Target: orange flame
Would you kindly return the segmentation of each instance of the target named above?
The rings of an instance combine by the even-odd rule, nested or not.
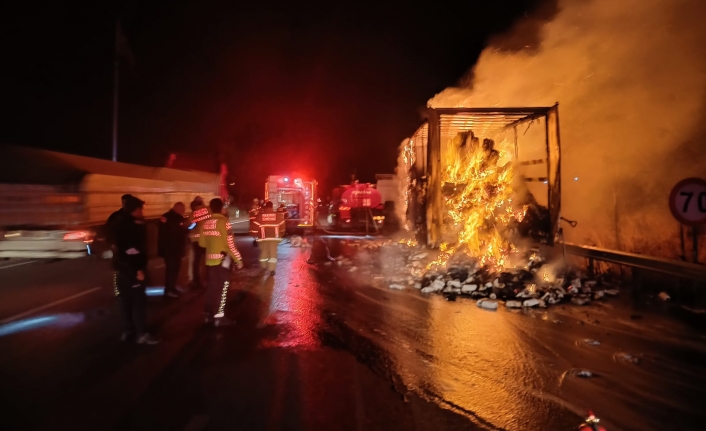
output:
[[[513,221],[520,222],[524,217],[528,207],[517,208],[513,201],[514,164],[512,158],[512,144],[506,141],[499,142],[496,149],[492,146],[481,146],[476,138],[465,140],[464,135],[459,133],[455,138],[449,141],[442,151],[442,180],[445,210],[442,232],[444,242],[441,246],[441,255],[429,266],[444,265],[452,255],[460,252],[479,259],[481,265],[486,265],[496,269],[503,269],[508,263],[509,254],[517,251],[516,247],[511,243],[509,227]]]

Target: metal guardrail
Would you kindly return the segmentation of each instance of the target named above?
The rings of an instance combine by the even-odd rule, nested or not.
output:
[[[576,256],[603,261],[666,274],[681,278],[696,280],[701,281],[706,281],[706,266],[688,262],[683,262],[631,253],[604,249],[588,246],[584,246],[568,243],[557,242],[556,246],[560,248],[564,247],[566,253]]]

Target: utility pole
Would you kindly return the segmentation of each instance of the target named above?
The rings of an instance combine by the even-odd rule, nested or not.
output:
[[[113,91],[113,110],[112,133],[112,161],[117,163],[118,132],[118,128],[119,86],[119,43],[120,32],[118,19],[116,17],[115,24],[115,32],[114,55],[114,68]]]

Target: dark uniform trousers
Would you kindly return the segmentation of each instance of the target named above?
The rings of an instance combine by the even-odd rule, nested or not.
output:
[[[193,255],[192,270],[192,282],[197,285],[199,285],[202,283],[201,274],[201,269],[204,264],[204,261],[206,249],[199,245],[198,241],[194,241],[192,244]]]
[[[182,260],[182,256],[164,256],[165,268],[165,294],[168,292],[172,292],[176,291],[176,286],[181,265]]]
[[[207,288],[204,312],[209,317],[223,317],[228,289],[229,289],[232,271],[219,265],[207,266]]]
[[[114,291],[119,300],[122,315],[123,331],[129,334],[135,334],[139,336],[146,333],[146,292],[144,283],[137,280],[134,275],[125,274],[119,271],[114,271]]]

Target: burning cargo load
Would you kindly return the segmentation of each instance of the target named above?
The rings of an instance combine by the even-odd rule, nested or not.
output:
[[[446,267],[451,257],[476,259],[481,266],[497,271],[518,266],[513,257],[522,258],[518,245],[536,243],[553,244],[559,219],[560,189],[558,109],[557,105],[546,108],[445,108],[428,110],[428,121],[402,146],[398,166],[398,178],[408,178],[407,191],[402,207],[406,209],[406,222],[414,227],[417,241],[440,250],[439,257],[429,264],[428,269]]]
[[[497,150],[494,140],[485,137],[481,143],[472,130],[458,133],[445,147],[442,153],[441,192],[444,207],[441,234],[443,255],[434,263],[443,264],[444,260],[458,253],[478,258],[481,265],[501,269],[507,264],[511,253],[517,253],[515,234],[517,224],[522,221],[527,209],[526,205],[518,204],[514,197],[514,162],[511,152],[512,146],[506,141],[502,141]]]
[[[558,109],[556,105],[548,108],[460,108],[430,109],[428,121],[409,139],[401,143],[396,176],[401,180],[398,206],[408,232],[414,231],[416,238],[404,238],[396,243],[354,244],[370,250],[357,264],[361,266],[377,261],[373,281],[388,283],[389,288],[401,290],[410,285],[424,294],[439,293],[449,300],[462,296],[476,298],[478,307],[494,310],[498,308],[498,301],[504,301],[507,308],[543,307],[571,299],[572,304],[583,305],[618,293],[605,277],[594,279],[578,272],[548,264],[540,254],[539,244],[552,245],[558,228],[560,203],[560,185]],[[438,249],[436,256],[424,250],[424,246]],[[368,254],[374,250],[381,255],[373,258]]]

